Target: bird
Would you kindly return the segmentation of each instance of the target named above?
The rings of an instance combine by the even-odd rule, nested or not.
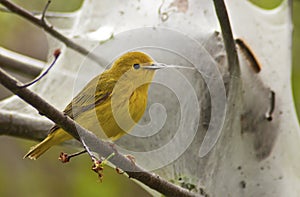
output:
[[[111,68],[105,71],[91,80],[72,100],[66,107],[63,112],[86,129],[94,133],[98,137],[102,139],[107,139],[114,141],[118,139],[130,131],[139,121],[142,117],[146,109],[148,96],[148,90],[157,69],[165,67],[164,64],[155,63],[153,59],[146,53],[138,51],[131,51],[123,54],[113,62]],[[31,148],[24,158],[29,158],[35,160],[53,146],[74,138],[70,134],[55,124],[49,131],[48,135],[43,141]]]

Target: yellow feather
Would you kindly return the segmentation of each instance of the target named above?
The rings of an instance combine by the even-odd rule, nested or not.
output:
[[[155,71],[150,69],[133,69],[134,64],[146,65],[148,66],[154,62],[147,54],[140,52],[128,52],[117,59],[111,68],[100,75],[91,80],[75,98],[70,103],[65,109],[64,112],[73,119],[88,130],[96,134],[98,137],[103,139],[108,138],[112,140],[116,140],[131,130],[134,126],[142,117],[146,109],[149,84],[153,78]],[[32,148],[24,157],[25,158],[36,159],[51,147],[73,138],[72,136],[63,130],[56,126],[54,126],[50,131],[49,135],[40,143]],[[129,121],[127,116],[131,117],[133,121]],[[117,124],[121,122],[121,126]]]

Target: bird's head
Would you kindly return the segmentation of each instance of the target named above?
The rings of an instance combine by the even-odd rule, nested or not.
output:
[[[113,64],[111,69],[110,70],[111,72],[116,74],[119,77],[126,77],[132,80],[136,81],[138,80],[151,81],[154,75],[155,71],[156,70],[164,67],[159,64],[153,62],[155,61],[150,57],[150,56],[145,53],[137,51],[133,51],[135,52],[128,52],[119,57]]]

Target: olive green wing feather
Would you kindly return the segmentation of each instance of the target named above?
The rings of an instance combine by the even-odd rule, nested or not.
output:
[[[73,99],[66,107],[64,111],[64,113],[70,117],[70,118],[74,119],[80,114],[84,112],[94,108],[99,105],[110,97],[113,91],[113,89],[116,83],[116,80],[109,75],[109,73],[105,72],[98,76],[96,77],[89,82]],[[60,127],[56,125],[50,129],[49,133],[50,133],[54,131]]]

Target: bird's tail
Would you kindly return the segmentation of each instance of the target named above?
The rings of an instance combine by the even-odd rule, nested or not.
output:
[[[30,151],[22,158],[27,158],[35,160],[39,157],[50,148],[55,145],[59,144],[62,142],[72,138],[70,135],[61,129],[59,129],[49,134],[43,141],[36,145],[32,147],[31,147]]]

